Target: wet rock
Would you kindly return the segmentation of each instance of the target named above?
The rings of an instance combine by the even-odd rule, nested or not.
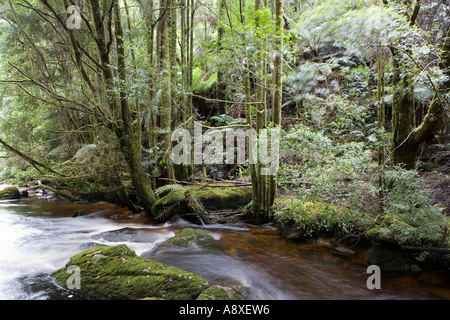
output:
[[[231,287],[225,287],[218,285],[213,286],[209,287],[200,294],[197,300],[241,300],[243,297],[244,287],[240,285],[236,285]]]
[[[163,242],[162,246],[181,246],[186,247],[193,244],[197,244],[197,245],[201,243],[209,240],[213,240],[213,237],[207,233],[195,230],[191,228],[185,228],[175,236],[170,238]]]
[[[410,254],[391,248],[378,244],[369,249],[366,256],[366,260],[369,265],[377,265],[380,269],[382,273],[387,274],[412,273],[417,273],[421,271],[415,260]]]
[[[18,188],[14,187],[6,187],[6,188],[0,191],[0,200],[16,200],[21,199],[21,194]]]
[[[20,192],[21,196],[21,198],[28,198],[29,196],[29,192],[26,190],[24,190]]]
[[[71,219],[72,218],[83,216],[87,216],[88,215],[86,211],[84,210],[77,210],[76,212],[71,215]]]
[[[66,266],[53,273],[56,283],[63,287],[67,288],[70,283],[72,274],[68,268],[74,266],[80,268],[80,289],[71,289],[88,299],[105,300],[128,300],[150,298],[148,297],[172,300],[195,300],[209,285],[206,280],[190,272],[137,256],[134,252],[125,245],[119,245],[111,247],[102,246],[86,250],[72,257]]]
[[[151,243],[159,240],[162,236],[168,232],[166,229],[146,228],[132,228],[126,227],[121,229],[102,232],[98,234],[91,237],[92,239],[111,242],[132,242]]]

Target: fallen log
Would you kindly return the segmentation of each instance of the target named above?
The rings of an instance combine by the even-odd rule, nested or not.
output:
[[[224,180],[216,182],[221,184],[212,184],[195,182],[183,181],[178,180],[174,179],[164,178],[159,178],[159,180],[169,181],[184,185],[196,185],[204,187],[209,187],[226,188],[230,187],[230,183],[231,184],[235,187],[241,187],[252,186],[252,183],[247,183],[228,181]],[[224,184],[229,184],[227,185],[222,185]]]
[[[405,251],[414,252],[427,252],[439,254],[450,254],[450,248],[446,248],[428,247],[419,247],[402,245],[400,248]]]
[[[43,189],[45,189],[50,191],[64,198],[74,202],[78,202],[82,200],[74,196],[67,192],[53,188],[40,182],[39,181],[39,186]]]

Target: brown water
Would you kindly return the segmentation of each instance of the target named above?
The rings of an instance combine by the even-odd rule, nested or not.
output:
[[[340,253],[325,240],[302,244],[282,238],[271,228],[260,228],[243,224],[230,226],[214,225],[200,227],[181,220],[171,224],[155,225],[148,219],[133,215],[127,210],[105,203],[84,205],[63,201],[48,201],[34,198],[20,201],[0,203],[0,299],[75,299],[72,294],[55,285],[49,274],[64,265],[72,255],[94,244],[103,244],[107,245],[126,244],[140,255],[188,270],[198,274],[213,284],[242,284],[250,288],[248,299],[264,299],[268,300],[293,299],[450,299],[450,279],[447,274],[436,271],[423,272],[417,275],[391,276],[382,276],[382,290],[368,290],[366,284],[366,275],[365,251],[361,250],[352,255]],[[203,245],[186,248],[158,248],[158,244],[185,227],[198,228],[212,235],[214,240]],[[90,215],[85,217],[69,218],[77,209],[85,209]]]

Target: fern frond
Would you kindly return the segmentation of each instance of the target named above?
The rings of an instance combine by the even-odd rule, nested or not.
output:
[[[170,192],[184,188],[183,187],[183,186],[179,184],[169,184],[171,185],[166,185],[162,186],[155,190],[155,194],[159,197]]]

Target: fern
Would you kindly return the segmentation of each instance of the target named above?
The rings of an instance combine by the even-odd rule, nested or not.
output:
[[[155,194],[159,197],[163,195],[173,191],[182,189],[183,187],[182,185],[178,184],[169,184],[171,185],[166,185],[162,186],[155,190]]]
[[[405,170],[400,167],[396,167],[391,170],[385,172],[385,182],[389,189],[385,198],[384,207],[386,214],[384,224],[385,232],[397,241],[402,244],[422,246],[441,246],[446,244],[448,239],[448,234],[445,217],[442,213],[442,209],[432,205],[432,196],[431,191],[426,188],[423,179],[419,177],[415,170]]]

